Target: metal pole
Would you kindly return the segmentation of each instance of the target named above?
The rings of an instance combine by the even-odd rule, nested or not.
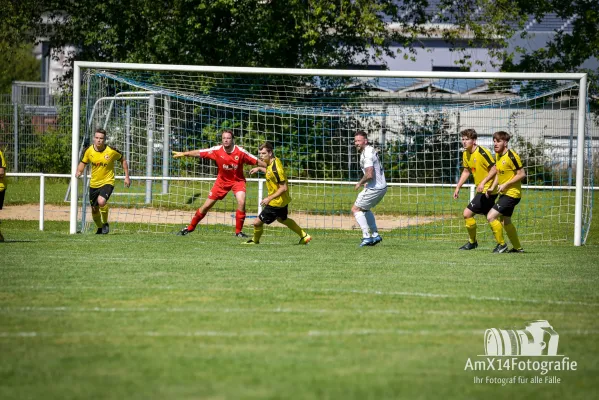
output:
[[[163,145],[163,157],[162,174],[165,178],[169,176],[170,147],[170,125],[171,121],[170,114],[170,99],[165,95],[163,99],[164,105],[164,117],[163,126],[164,130]],[[169,186],[168,180],[162,180],[162,194],[168,194]]]
[[[129,104],[127,104],[126,107],[126,117],[125,126],[126,130],[125,145],[125,158],[130,167],[130,158],[131,136],[131,108]]]
[[[14,102],[16,103],[13,103],[14,111],[13,109],[13,114],[14,122],[13,120],[14,132],[14,139],[13,162],[13,172],[18,172],[18,129],[19,125],[18,120],[18,103]]]
[[[80,114],[80,84],[81,74],[79,63],[75,61],[73,71],[73,109],[72,132],[72,141],[71,180],[70,221],[70,234],[76,234],[78,194],[78,180],[75,176],[78,164],[79,144]]]
[[[148,177],[152,176],[153,172],[153,151],[154,141],[153,137],[155,120],[155,96],[151,95],[149,100],[148,111],[147,145],[146,168],[146,176]],[[152,200],[152,180],[147,178],[146,183],[145,204],[151,204]]]
[[[45,177],[42,173],[42,175],[40,175],[40,201],[39,199],[40,204],[39,225],[39,230],[42,231],[44,230],[44,215],[45,193]]]
[[[570,118],[570,135],[569,150],[568,171],[568,186],[572,186],[572,173],[573,151],[573,147],[574,125],[574,113],[571,113]]]
[[[574,246],[582,246],[582,219],[583,197],[584,171],[584,140],[586,123],[587,91],[587,74],[584,74],[580,80],[579,93],[577,139],[576,181],[575,204],[575,217]]]

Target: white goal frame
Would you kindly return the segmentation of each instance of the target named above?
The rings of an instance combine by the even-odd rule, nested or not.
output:
[[[582,246],[583,199],[584,181],[584,148],[587,105],[587,73],[511,73],[489,72],[440,72],[418,71],[379,71],[357,70],[291,69],[236,67],[224,67],[202,66],[148,64],[75,61],[73,75],[73,100],[71,187],[70,196],[70,234],[75,234],[77,230],[78,180],[75,175],[79,161],[79,155],[81,90],[81,68],[98,68],[132,70],[194,72],[217,73],[256,74],[281,75],[350,77],[354,76],[380,78],[401,77],[405,78],[454,79],[464,78],[509,80],[510,79],[537,80],[570,80],[578,82],[579,90],[577,134],[576,165],[574,246]],[[153,179],[151,176],[144,179]]]

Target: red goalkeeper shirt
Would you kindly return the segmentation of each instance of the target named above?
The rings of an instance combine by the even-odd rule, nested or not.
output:
[[[235,145],[231,153],[227,153],[222,145],[220,145],[205,149],[200,150],[200,157],[214,160],[216,162],[218,169],[217,179],[225,183],[233,183],[239,181],[245,181],[245,177],[243,171],[243,164],[256,165],[258,161],[257,157],[253,156],[244,149]]]

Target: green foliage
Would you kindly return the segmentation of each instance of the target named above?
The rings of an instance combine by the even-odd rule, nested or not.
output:
[[[80,50],[77,57],[84,60],[209,65],[279,67],[343,67],[357,63],[366,65],[369,60],[380,61],[382,55],[390,53],[391,38],[382,19],[383,14],[397,17],[397,7],[392,0],[313,0],[309,2],[301,0],[271,1],[241,0],[173,0],[163,7],[150,0],[137,0],[125,2],[118,0],[65,2],[48,0],[49,8],[58,11],[49,18],[53,21],[52,32],[47,32],[55,46],[77,43]]]
[[[460,145],[458,134],[450,130],[446,119],[443,115],[426,114],[422,117],[409,117],[401,122],[401,133],[403,137],[389,143],[383,151],[383,164],[387,180],[392,182],[421,183],[455,183],[456,177],[461,159],[459,151]]]
[[[525,169],[527,175],[522,184],[546,185],[559,184],[560,178],[559,172],[554,171],[551,165],[551,159],[547,154],[551,147],[544,140],[540,140],[538,143],[534,144],[521,136],[517,135],[510,140],[510,147],[519,155]]]
[[[28,171],[47,173],[55,173],[66,174],[70,173],[71,165],[71,136],[60,132],[54,128],[48,128],[44,133],[37,133],[36,143],[39,143],[36,147],[28,146],[19,156],[27,161],[27,167]]]
[[[32,46],[21,44],[14,47],[5,48],[5,52],[0,50],[0,94],[11,92],[12,82],[16,80],[33,81],[40,81],[40,66],[41,62],[32,55]]]

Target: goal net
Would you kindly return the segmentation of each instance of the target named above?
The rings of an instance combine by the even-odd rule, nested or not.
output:
[[[580,233],[583,243],[590,224],[593,180],[593,137],[588,114],[580,114],[580,79],[562,75],[541,77],[528,74],[521,80],[502,74],[367,72],[253,69],[152,66],[103,64],[95,67],[80,67],[77,156],[89,145],[95,128],[106,128],[109,145],[120,150],[127,158],[133,182],[128,190],[118,178],[110,202],[111,232],[176,232],[187,223],[206,198],[217,174],[214,162],[195,158],[173,159],[170,152],[207,148],[220,144],[220,134],[225,128],[234,131],[236,144],[256,155],[261,142],[270,141],[286,169],[292,200],[289,213],[306,230],[324,229],[329,234],[358,229],[350,211],[357,194],[353,185],[362,177],[353,141],[356,130],[365,130],[378,152],[390,187],[383,201],[374,210],[379,228],[388,236],[435,238],[460,241],[466,236],[462,212],[475,190],[470,180],[456,201],[452,195],[461,171],[462,149],[459,132],[469,127],[478,131],[478,144],[493,151],[492,133],[503,129],[513,136],[509,144],[520,156],[527,173],[521,202],[512,218],[523,241],[571,241],[575,239],[576,183],[582,195]],[[199,229],[220,229],[235,223],[236,200],[231,193],[211,210]],[[246,212],[251,219],[259,213],[259,199],[267,194],[262,175],[248,177]],[[79,198],[77,230],[92,230],[86,187]],[[492,235],[479,216],[480,235]],[[119,165],[116,174],[123,175]]]

